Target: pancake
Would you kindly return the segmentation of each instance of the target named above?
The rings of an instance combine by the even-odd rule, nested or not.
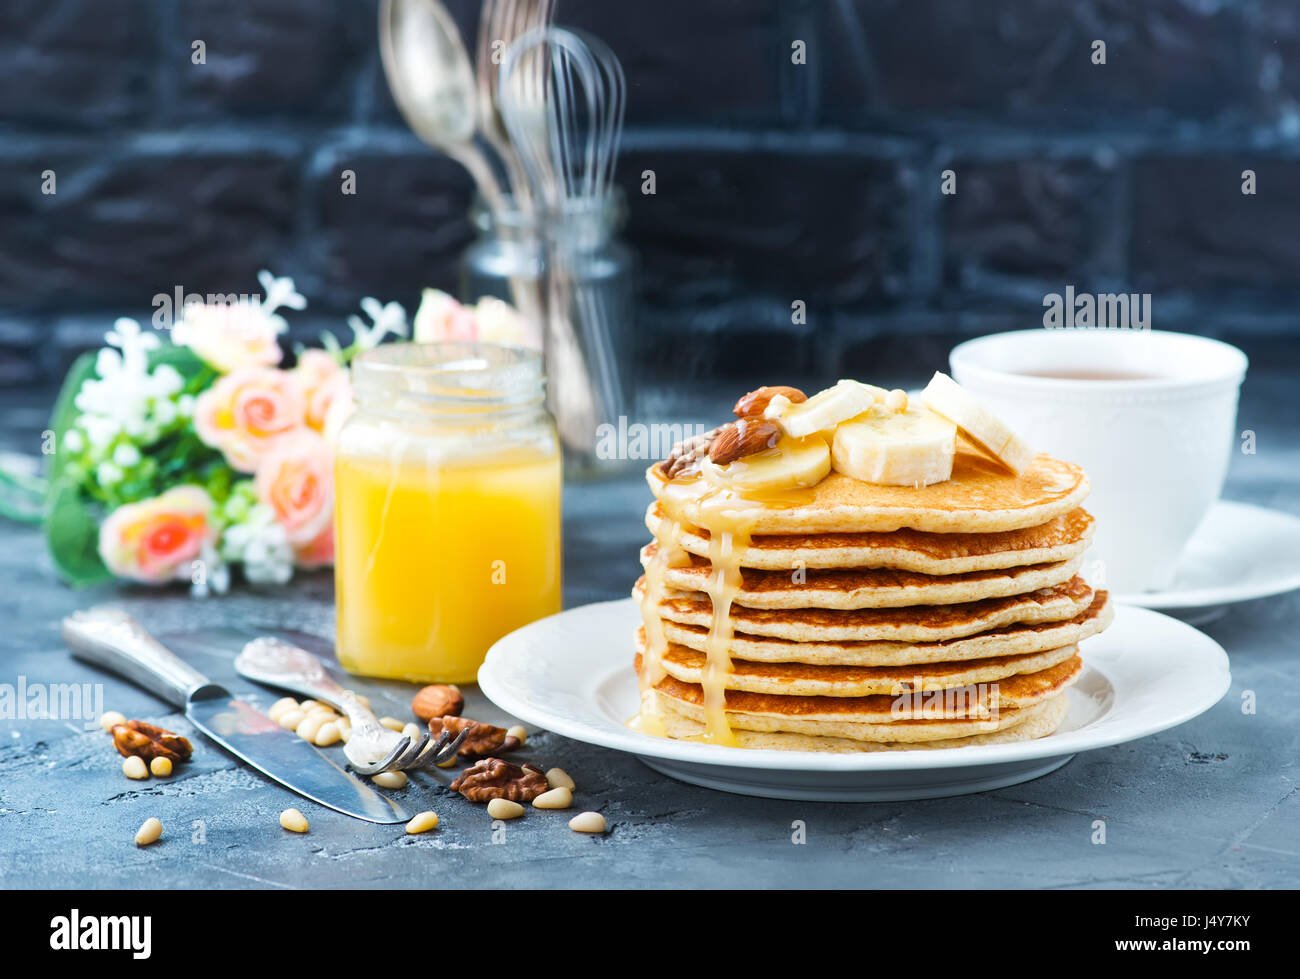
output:
[[[989,533],[930,533],[906,529],[891,532],[754,535],[748,543],[738,542],[734,549],[741,567],[762,570],[853,568],[890,568],[934,575],[947,575],[1066,561],[1083,554],[1091,543],[1094,520],[1084,509],[1076,509],[1040,525],[1018,530]],[[677,540],[680,547],[694,555],[708,558],[710,532],[699,528],[683,526]],[[646,512],[646,525],[659,541],[669,528],[660,503],[654,501]]]
[[[834,642],[798,641],[734,633],[728,650],[733,658],[754,662],[879,667],[934,663],[950,663],[1041,652],[1077,643],[1104,630],[1113,622],[1114,609],[1106,591],[1095,591],[1090,605],[1073,618],[1037,625],[1010,625],[963,638],[932,642],[849,641]],[[709,628],[660,619],[665,639],[674,644],[702,652],[707,650]]]
[[[1069,659],[1033,673],[1020,673],[992,683],[897,694],[873,694],[867,697],[823,697],[792,693],[755,693],[748,690],[727,690],[727,720],[734,727],[747,727],[736,718],[767,719],[760,723],[780,723],[775,727],[749,727],[750,731],[801,731],[784,724],[800,722],[859,725],[879,727],[923,720],[996,720],[1000,714],[1046,700],[1075,683],[1084,667],[1076,649]],[[679,703],[689,716],[697,708],[702,721],[705,696],[702,686],[667,675],[653,687],[665,697]],[[639,652],[635,660],[638,673],[643,661]],[[878,740],[895,741],[908,738],[889,737]]]
[[[871,751],[944,749],[1032,740],[1051,734],[1064,720],[1068,711],[1068,699],[1063,693],[1032,707],[1016,712],[1020,716],[1011,726],[988,732],[966,736],[918,741],[872,742],[839,737],[788,732],[754,731],[737,728],[733,732],[734,739],[741,748],[793,751],[813,751],[842,753]],[[658,717],[665,734],[672,738],[698,740],[705,734],[705,725],[681,712],[673,702],[651,690],[644,708]]]
[[[1033,673],[1017,674],[990,683],[895,695],[843,696],[817,696],[762,693],[730,689],[725,692],[726,719],[733,728],[833,735],[863,740],[926,740],[1000,729],[1004,716],[1051,698],[1073,684],[1082,672],[1082,662],[1076,651],[1068,659]],[[695,720],[704,721],[704,687],[666,675],[653,686],[661,695],[675,702],[679,710]],[[928,722],[979,722],[994,725],[957,734],[933,732]],[[641,672],[642,656],[635,656],[636,669]]]
[[[1036,527],[1076,509],[1088,493],[1088,482],[1081,468],[1040,453],[1032,464],[1017,476],[984,456],[958,448],[950,479],[923,487],[879,485],[863,482],[834,471],[811,488],[787,491],[767,500],[743,500],[715,492],[699,477],[667,481],[655,464],[646,471],[650,488],[669,517],[694,527],[710,529],[741,524],[754,534],[888,532],[904,528],[939,533],[989,533]]]
[[[799,663],[761,663],[732,658],[730,672],[723,678],[726,689],[761,693],[809,696],[864,697],[875,695],[895,696],[910,690],[925,691],[999,681],[1015,675],[1041,671],[1064,662],[1077,654],[1078,646],[1069,645],[1055,649],[1016,656],[991,657],[963,662],[923,664],[890,667],[818,666]],[[671,643],[661,656],[661,664],[667,674],[687,683],[700,684],[707,661],[706,654]],[[645,638],[642,630],[637,636],[637,651],[645,655]]]
[[[809,608],[846,610],[931,605],[951,605],[1036,591],[1065,583],[1074,577],[1083,562],[1082,555],[1059,563],[935,576],[891,569],[767,571],[743,570],[739,588],[732,600],[737,604],[752,609],[800,609]],[[664,585],[682,592],[704,592],[715,572],[708,559],[688,554],[689,564],[663,568]],[[641,549],[641,561],[644,569],[660,550],[655,542]]]
[[[1063,584],[1030,593],[952,605],[850,610],[800,609],[765,610],[732,605],[730,618],[735,632],[755,636],[773,637],[798,642],[854,641],[931,642],[970,636],[989,630],[1019,624],[1034,625],[1065,621],[1078,616],[1093,603],[1093,590],[1078,576]],[[712,623],[712,604],[707,594],[668,592],[653,610],[663,619],[686,625],[709,628]],[[634,587],[633,596],[645,601],[645,576]]]

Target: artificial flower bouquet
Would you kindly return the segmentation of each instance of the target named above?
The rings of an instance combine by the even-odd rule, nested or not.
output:
[[[285,367],[279,338],[288,325],[280,310],[307,307],[291,279],[259,274],[263,295],[185,303],[171,329],[155,315],[154,330],[124,317],[106,335],[106,346],[77,360],[66,377],[46,437],[49,462],[42,516],[54,565],[70,584],[92,584],[116,578],[151,584],[186,580],[197,595],[227,590],[233,565],[253,584],[283,584],[296,569],[331,565],[334,551],[332,440],[355,406],[346,368],[352,357],[391,336],[407,336],[407,316],[401,305],[364,298],[360,304],[370,321],[351,315],[352,343],[345,349],[330,332],[323,335],[323,348],[298,349],[293,367]],[[426,290],[413,326],[416,341],[467,340],[535,344],[529,330],[508,303],[486,298],[471,308],[436,290]]]

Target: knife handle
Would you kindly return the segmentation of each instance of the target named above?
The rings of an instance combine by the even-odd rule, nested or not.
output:
[[[62,620],[61,633],[74,657],[123,676],[175,706],[184,707],[190,694],[211,681],[176,656],[150,635],[139,622],[122,610],[106,605],[73,613]]]

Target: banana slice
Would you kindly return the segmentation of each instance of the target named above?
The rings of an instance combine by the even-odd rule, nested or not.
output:
[[[911,405],[901,412],[876,412],[842,424],[835,431],[832,449],[832,466],[837,471],[858,480],[876,484],[921,487],[950,479],[955,449],[956,425],[919,405]]]
[[[811,486],[821,481],[831,469],[830,451],[825,439],[818,437],[796,439],[786,436],[775,447],[737,460],[720,467],[706,457],[701,464],[704,478],[714,486],[743,492],[772,491]]]
[[[984,453],[1000,461],[1018,475],[1033,463],[1036,453],[1002,422],[952,379],[942,372],[936,372],[920,397],[926,406],[958,427],[963,437]]]
[[[820,392],[803,402],[793,404],[787,399],[779,396],[772,399],[765,412],[765,417],[778,422],[789,436],[802,438],[823,432],[829,432],[839,424],[870,410],[877,401],[883,401],[888,394],[884,389],[851,380],[840,380],[837,384]]]

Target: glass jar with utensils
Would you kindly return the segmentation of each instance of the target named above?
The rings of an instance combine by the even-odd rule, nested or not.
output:
[[[567,324],[576,343],[575,354],[586,367],[581,376],[589,379],[590,392],[555,391],[555,400],[580,394],[591,399],[591,409],[576,417],[560,412],[566,459],[578,473],[613,462],[596,455],[597,427],[607,422],[618,429],[619,417],[631,415],[634,397],[633,358],[633,297],[634,255],[618,236],[627,216],[622,195],[616,191],[602,197],[567,201],[558,218],[540,229],[538,220],[508,200],[503,210],[493,210],[477,199],[470,215],[478,234],[462,257],[461,292],[466,302],[486,295],[517,303],[520,289],[530,290],[544,308],[557,301],[566,308],[552,310],[552,358],[560,353],[553,347]],[[566,255],[560,283],[547,278],[547,252]],[[549,364],[553,385],[561,379]]]

